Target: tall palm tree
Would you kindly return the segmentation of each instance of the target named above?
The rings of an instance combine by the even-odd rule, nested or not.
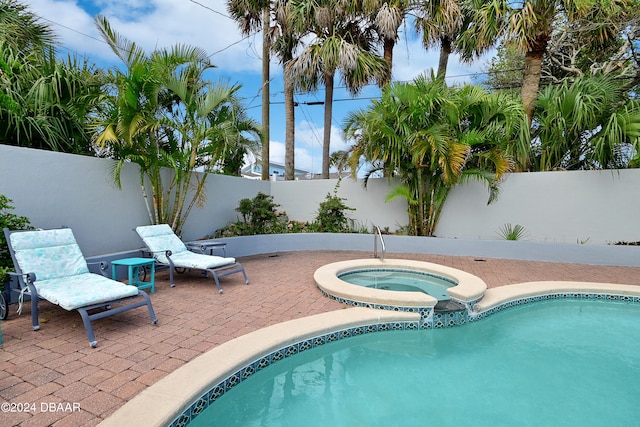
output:
[[[290,71],[298,86],[306,90],[315,90],[322,83],[325,89],[322,178],[329,178],[331,124],[332,120],[333,96],[335,77],[339,73],[350,92],[355,95],[370,81],[385,82],[389,80],[390,70],[387,62],[375,53],[375,34],[366,26],[362,17],[352,14],[348,8],[342,7],[340,3],[328,0],[291,0],[292,17],[300,34],[307,34],[311,41],[299,55],[291,61]]]
[[[387,198],[404,197],[408,202],[409,224],[412,235],[433,235],[443,206],[451,188],[463,179],[478,179],[488,183],[490,190],[490,201],[495,196],[498,182],[503,175],[511,170],[512,161],[509,155],[511,140],[528,136],[525,116],[521,104],[501,94],[488,94],[478,87],[471,86],[447,88],[442,79],[422,76],[410,83],[395,83],[385,88],[380,100],[373,101],[370,108],[349,114],[344,127],[345,135],[355,141],[351,158],[352,165],[356,165],[363,156],[375,169],[386,170],[389,178],[396,176],[402,181]]]
[[[424,34],[422,40],[426,50],[439,45],[440,51],[437,73],[438,78],[444,79],[447,69],[450,54],[455,50],[455,44],[462,31],[465,23],[464,14],[464,9],[461,0],[426,0],[417,2],[415,9],[417,17],[415,21],[416,32]]]
[[[490,49],[501,39],[507,41],[525,54],[525,64],[522,83],[521,95],[530,123],[533,117],[534,103],[538,95],[543,57],[547,54],[548,45],[555,27],[561,19],[569,23],[579,21],[589,16],[596,17],[600,20],[598,32],[602,41],[616,33],[612,28],[616,26],[612,18],[623,15],[633,7],[635,2],[631,0],[525,0],[521,2],[513,2],[506,0],[469,0],[466,7],[471,18],[470,26],[463,34],[460,45],[468,60]]]
[[[272,43],[272,50],[278,56],[283,67],[284,91],[285,117],[285,163],[284,180],[295,180],[295,102],[294,98],[295,86],[290,69],[295,52],[301,43],[301,38],[299,33],[295,30],[295,26],[291,16],[291,11],[288,0],[276,0],[274,6],[274,26],[277,30]]]
[[[356,1],[345,1],[350,7],[352,12],[356,14],[363,14],[372,25],[378,35],[383,47],[383,55],[391,71],[393,64],[393,50],[397,42],[399,29],[405,19],[405,17],[412,2],[411,0],[358,0]]]
[[[270,59],[272,36],[271,16],[272,6],[272,0],[228,0],[226,5],[231,16],[238,24],[242,33],[246,35],[262,30],[263,37],[262,58],[262,83],[261,87],[262,95],[262,169],[261,176],[262,180],[269,180],[270,126]]]

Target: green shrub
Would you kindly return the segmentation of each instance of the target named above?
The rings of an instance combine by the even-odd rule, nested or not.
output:
[[[225,237],[249,235],[264,234],[287,233],[287,218],[285,213],[276,210],[279,205],[273,202],[273,197],[260,192],[252,199],[246,198],[240,200],[239,205],[235,210],[240,213],[241,217],[236,223],[231,223],[216,232],[216,236],[221,237]]]
[[[0,193],[0,290],[3,289],[4,283],[8,281],[8,276],[7,272],[13,270],[13,264],[5,237],[4,233],[2,229],[7,228],[11,230],[19,230],[32,229],[29,219],[24,216],[19,216],[10,212],[15,208],[12,206],[13,200]]]
[[[355,209],[347,206],[344,202],[345,199],[337,196],[337,192],[340,182],[339,180],[334,190],[334,194],[332,195],[328,193],[324,202],[321,202],[314,223],[314,230],[320,232],[332,232],[334,233],[347,232],[351,230],[350,224],[350,220],[347,216],[345,211]]]

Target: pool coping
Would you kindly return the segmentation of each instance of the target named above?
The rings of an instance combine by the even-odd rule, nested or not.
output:
[[[342,330],[380,324],[388,324],[396,322],[417,325],[421,316],[417,313],[376,309],[361,307],[353,307],[293,320],[266,327],[226,342],[194,359],[141,392],[98,425],[104,427],[117,427],[130,424],[168,426],[199,399],[208,394],[214,387],[266,355],[303,341]],[[599,296],[604,298],[611,297],[640,303],[640,286],[608,283],[541,281],[502,286],[485,290],[483,299],[473,305],[473,317],[478,320],[488,315],[509,307],[515,302],[529,303],[546,296],[563,297]]]
[[[483,280],[476,276],[461,270],[429,262],[400,259],[386,259],[372,258],[370,259],[359,259],[336,262],[318,268],[314,274],[316,285],[326,294],[337,299],[359,303],[378,305],[402,307],[434,307],[439,300],[421,292],[413,292],[395,291],[369,288],[348,283],[338,278],[338,275],[350,270],[371,268],[406,269],[411,269],[442,276],[454,281],[458,284],[446,290],[452,298],[464,303],[479,300],[488,288]]]
[[[406,322],[417,323],[420,316],[416,313],[398,312],[355,307],[315,315],[284,322],[258,330],[226,342],[199,356],[176,370],[141,392],[98,425],[103,427],[129,425],[147,425],[162,426],[171,424],[180,414],[197,400],[210,391],[212,387],[264,356],[295,343],[347,328],[364,326],[383,323]]]

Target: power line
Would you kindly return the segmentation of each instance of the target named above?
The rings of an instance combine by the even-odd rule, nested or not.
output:
[[[235,20],[229,16],[214,9],[199,2],[194,0],[189,0],[193,3],[204,8],[213,12],[219,15],[229,19],[231,20]]]

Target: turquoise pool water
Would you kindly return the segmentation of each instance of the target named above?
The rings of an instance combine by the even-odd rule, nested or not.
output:
[[[640,415],[640,326],[640,307],[636,304],[603,301],[553,300],[516,307],[493,315],[483,320],[455,328],[378,332],[337,341],[289,357],[258,372],[223,395],[191,422],[190,426],[370,426],[409,425],[457,426],[601,426],[636,425]]]
[[[343,273],[337,276],[342,280],[348,283],[378,289],[401,291],[413,291],[422,292],[432,296],[440,300],[449,300],[450,296],[447,292],[447,288],[458,285],[455,281],[439,276],[416,271],[397,269],[389,269],[380,268],[376,269],[356,270]]]

